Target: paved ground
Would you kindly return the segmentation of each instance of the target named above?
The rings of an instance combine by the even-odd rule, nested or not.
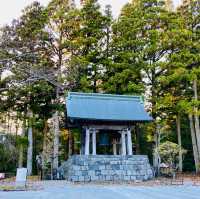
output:
[[[200,186],[185,185],[181,186],[160,186],[150,187],[142,186],[120,185],[105,185],[107,186],[99,185],[72,185],[64,183],[58,184],[50,184],[46,183],[42,190],[37,191],[15,192],[0,192],[0,199],[200,199]]]

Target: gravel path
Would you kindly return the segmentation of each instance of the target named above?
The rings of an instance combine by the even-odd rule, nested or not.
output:
[[[147,186],[142,186],[120,185],[74,185],[64,182],[46,182],[40,185],[44,189],[36,191],[16,192],[0,192],[0,199],[200,199],[200,186],[185,185],[181,186],[157,186],[153,187]]]

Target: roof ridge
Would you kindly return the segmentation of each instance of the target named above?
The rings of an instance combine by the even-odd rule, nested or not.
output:
[[[109,98],[109,97],[113,99],[114,98],[119,98],[123,99],[121,98],[128,99],[126,98],[131,99],[136,99],[142,101],[141,97],[142,99],[142,97],[138,95],[126,95],[112,94],[96,93],[91,93],[75,92],[69,92],[68,94],[68,98],[70,98],[72,96],[78,96],[86,98],[89,97],[87,98],[92,97],[105,98]]]

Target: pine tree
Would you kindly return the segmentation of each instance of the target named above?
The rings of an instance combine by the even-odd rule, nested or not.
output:
[[[111,17],[109,13],[105,16],[101,13],[100,6],[96,0],[87,0],[83,5],[80,11],[80,31],[77,38],[78,43],[77,44],[79,47],[78,56],[74,57],[73,61],[74,65],[71,67],[77,66],[77,75],[75,78],[76,84],[77,86],[73,89],[84,91],[98,92],[101,82],[101,77],[104,70],[104,63],[106,58],[104,56],[104,52],[107,47],[109,25],[111,20]]]
[[[124,7],[120,16],[117,22],[113,24],[112,31],[112,41],[110,45],[110,58],[108,64],[106,68],[106,72],[104,78],[104,88],[105,92],[122,94],[125,93],[141,93],[143,90],[143,86],[141,82],[141,76],[140,71],[142,63],[140,58],[139,60],[141,49],[143,45],[143,41],[139,39],[143,22],[140,17],[140,12],[133,4],[129,4]]]
[[[76,17],[77,11],[75,7],[74,1],[68,0],[58,0],[54,1],[51,1],[48,6],[47,9],[48,16],[48,20],[46,24],[46,30],[48,34],[48,40],[46,41],[48,46],[51,59],[54,69],[54,78],[56,94],[56,98],[55,103],[58,107],[55,111],[53,116],[54,126],[54,140],[53,163],[53,168],[57,170],[59,162],[58,160],[59,154],[59,137],[60,133],[59,116],[59,106],[61,96],[63,96],[64,92],[64,88],[69,88],[70,84],[67,80],[69,72],[68,70],[69,66],[69,59],[75,52],[77,50],[75,45],[73,39],[77,31],[77,27],[79,30],[79,24]]]
[[[155,0],[151,1],[139,0],[126,5],[123,9],[117,22],[113,26],[113,49],[112,61],[107,73],[108,76],[105,85],[109,92],[120,93],[144,93],[150,105],[151,114],[155,120],[161,117],[157,104],[161,95],[164,91],[161,87],[160,77],[167,74],[168,68],[166,60],[176,48],[176,41],[179,36],[179,32],[174,31],[175,28],[179,28],[179,22],[175,13],[166,10],[164,2]],[[157,123],[154,124],[152,135],[154,135],[156,146],[158,141],[157,134],[158,130],[156,130]],[[155,166],[158,166],[159,157],[154,157]]]
[[[183,18],[185,23],[185,28],[187,32],[186,37],[182,41],[182,45],[177,53],[175,57],[177,61],[181,63],[184,67],[187,72],[189,81],[187,90],[188,89],[190,90],[190,95],[188,96],[188,100],[187,107],[190,107],[188,111],[191,129],[191,134],[193,138],[196,133],[196,139],[197,140],[193,139],[193,145],[196,145],[194,149],[194,156],[198,153],[197,157],[194,157],[195,161],[196,165],[196,169],[198,172],[198,162],[200,159],[199,151],[200,147],[200,133],[199,108],[199,102],[198,89],[199,81],[198,83],[200,68],[200,59],[199,55],[200,49],[200,43],[199,45],[200,35],[199,27],[200,19],[200,2],[196,0],[192,1],[184,1],[178,10],[178,11]],[[197,147],[197,153],[195,149]],[[193,128],[194,125],[194,129]]]

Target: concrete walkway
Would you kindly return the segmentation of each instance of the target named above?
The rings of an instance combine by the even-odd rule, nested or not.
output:
[[[63,184],[65,183],[59,184],[48,184],[48,183],[43,186],[43,190],[36,191],[16,192],[0,192],[0,199],[200,199],[200,187],[196,186],[191,186],[186,185],[180,186],[159,186],[151,187],[141,186],[119,185],[105,185],[107,186],[99,185],[77,185]]]

